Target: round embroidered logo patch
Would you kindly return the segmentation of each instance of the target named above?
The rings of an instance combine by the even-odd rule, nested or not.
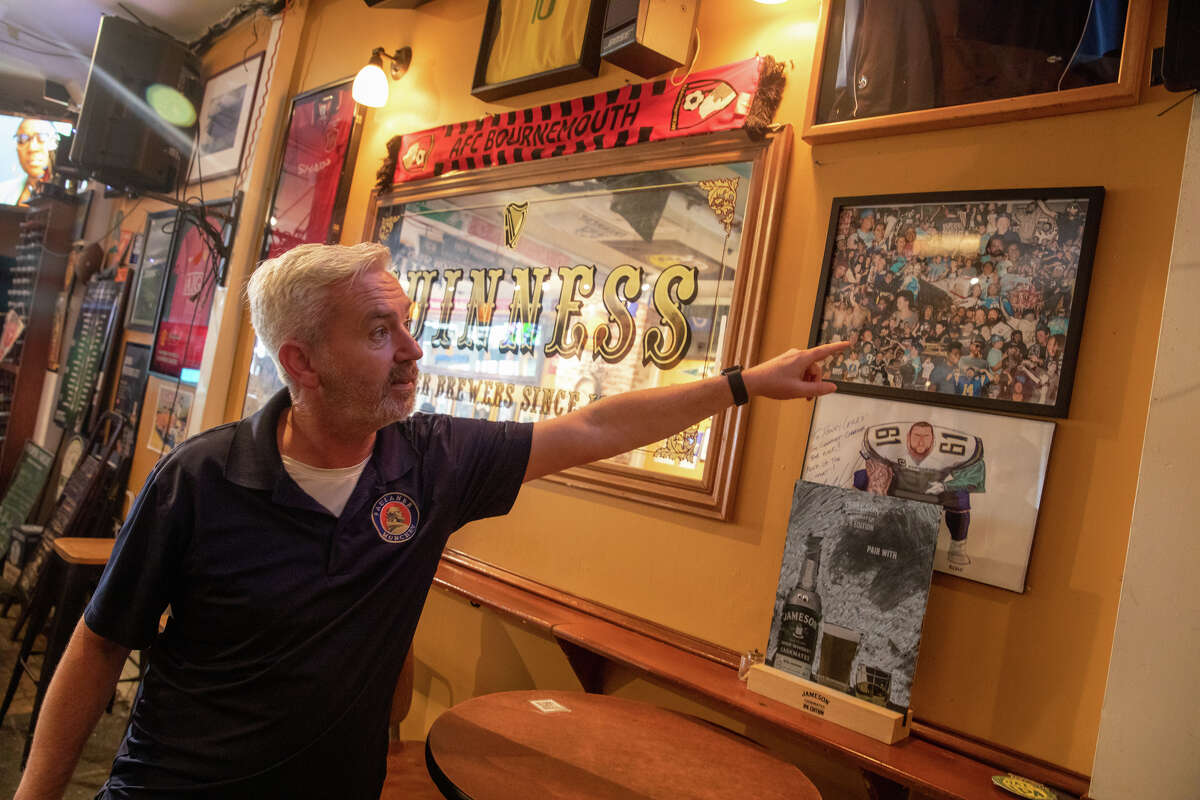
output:
[[[378,499],[372,508],[372,521],[380,537],[389,543],[403,543],[412,538],[415,534],[419,518],[419,511],[414,501],[406,495],[396,492],[389,492]]]

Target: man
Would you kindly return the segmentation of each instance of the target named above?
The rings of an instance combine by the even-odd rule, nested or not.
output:
[[[809,398],[835,390],[822,379],[821,361],[846,349],[846,342],[787,353],[740,374],[605,398],[568,415],[532,424],[498,423],[425,414],[411,417],[422,349],[407,330],[411,302],[388,268],[389,252],[377,243],[351,247],[303,245],[260,265],[247,286],[252,322],[288,385],[254,416],[207,431],[180,445],[157,465],[131,509],[103,578],[53,678],[17,798],[59,798],[89,731],[104,708],[128,651],[154,643],[154,654],[102,798],[376,798],[384,778],[390,698],[446,540],[453,531],[472,520],[507,513],[523,482],[662,439],[747,397]],[[159,615],[169,603],[172,618],[155,639]]]
[[[855,472],[853,480],[855,488],[875,493],[942,505],[951,539],[947,562],[952,569],[961,570],[972,563],[965,550],[970,522],[970,494],[985,492],[986,469],[981,437],[919,421],[911,424],[903,441],[900,434],[907,423],[887,423],[866,428],[860,453],[865,465]]]
[[[12,205],[27,205],[41,182],[45,180],[51,165],[50,152],[57,148],[58,136],[52,125],[44,120],[25,118],[20,122],[14,135],[19,164],[24,174],[0,182],[0,203]]]
[[[962,372],[959,364],[962,354],[962,345],[957,342],[952,342],[946,350],[945,359],[933,369],[930,380],[935,390],[942,393],[953,394],[957,393],[954,381],[956,372]]]

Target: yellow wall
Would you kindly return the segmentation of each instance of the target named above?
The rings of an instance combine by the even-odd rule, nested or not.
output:
[[[1130,108],[810,148],[797,138],[787,182],[784,215],[766,310],[763,357],[807,340],[831,197],[920,191],[1101,184],[1108,187],[1070,417],[1057,427],[1025,595],[936,574],[912,699],[917,716],[1084,773],[1091,767],[1142,443],[1187,124],[1186,109],[1155,117],[1174,98],[1153,88]],[[738,650],[765,646],[793,482],[800,475],[812,406],[756,400],[752,407],[734,519],[726,524],[648,508],[540,482],[526,488],[511,515],[457,533],[451,545],[495,563]],[[606,64],[599,78],[489,106],[468,95],[485,5],[475,0],[440,0],[416,11],[368,9],[358,0],[315,0],[309,4],[292,87],[295,93],[353,75],[374,47],[413,46],[414,62],[387,107],[368,113],[345,222],[345,242],[360,239],[369,193],[388,138],[398,133],[474,118],[492,109],[519,107],[601,91],[636,79]],[[576,687],[554,645],[435,592],[418,633],[418,701],[405,727],[427,726],[435,711],[474,693],[528,685]],[[793,63],[778,120],[798,126],[804,109],[815,29],[816,3],[799,0],[780,6],[710,0],[701,5],[699,70],[766,52]],[[631,679],[621,689],[669,704],[681,702],[663,689]],[[1166,1],[1156,2],[1151,41],[1160,41]]]

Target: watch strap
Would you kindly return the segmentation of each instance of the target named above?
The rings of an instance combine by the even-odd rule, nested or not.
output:
[[[740,365],[733,365],[722,370],[721,374],[725,376],[727,380],[736,406],[740,406],[745,404],[750,400],[741,371],[742,369]]]

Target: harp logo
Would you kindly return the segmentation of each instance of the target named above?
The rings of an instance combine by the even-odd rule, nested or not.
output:
[[[528,213],[528,201],[521,203],[510,203],[505,207],[504,218],[505,241],[508,249],[515,249],[517,245],[525,224]]]
[[[419,515],[419,511],[414,501],[406,495],[398,492],[390,492],[381,496],[374,505],[372,511],[372,521],[380,538],[389,543],[403,543],[412,538],[416,531]]]
[[[728,83],[722,80],[709,78],[693,81],[685,84],[678,92],[671,118],[671,126],[673,130],[689,128],[700,124],[715,114],[731,105],[738,97],[737,91]]]
[[[420,171],[424,169],[427,163],[429,153],[433,145],[433,135],[426,135],[416,140],[407,148],[402,157],[402,165],[406,171]]]

